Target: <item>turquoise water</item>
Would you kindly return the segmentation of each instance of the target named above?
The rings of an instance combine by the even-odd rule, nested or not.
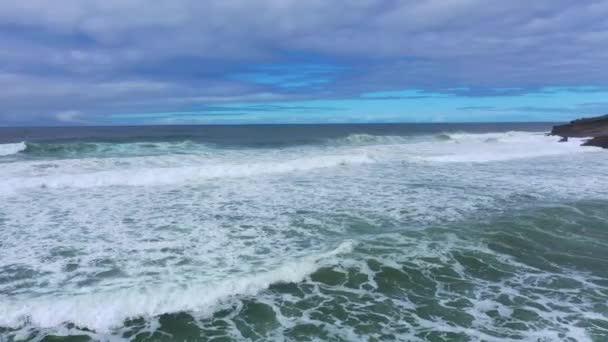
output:
[[[608,341],[608,164],[608,154],[602,150],[544,136],[542,125],[478,125],[281,126],[200,128],[34,129],[27,131],[0,131],[4,139],[0,146],[0,341],[269,341]]]

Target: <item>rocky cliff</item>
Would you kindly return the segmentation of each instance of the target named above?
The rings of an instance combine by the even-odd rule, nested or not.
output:
[[[608,115],[598,116],[599,117],[584,118],[572,121],[567,124],[554,126],[550,134],[562,137],[564,141],[570,138],[591,138],[582,145],[589,146],[595,146],[604,148],[608,148]]]

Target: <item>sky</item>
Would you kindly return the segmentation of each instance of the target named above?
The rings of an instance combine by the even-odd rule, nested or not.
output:
[[[608,113],[608,0],[177,0],[0,0],[0,126],[292,123],[558,121]]]

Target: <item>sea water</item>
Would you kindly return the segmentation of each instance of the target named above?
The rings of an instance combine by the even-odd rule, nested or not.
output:
[[[203,126],[72,128],[0,128],[0,341],[300,341],[608,341],[608,151],[580,145],[580,139],[558,144],[556,137],[544,136],[550,124]]]

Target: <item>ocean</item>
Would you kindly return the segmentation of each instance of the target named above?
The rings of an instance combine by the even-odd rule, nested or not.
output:
[[[550,123],[520,124],[431,124],[305,125],[0,128],[0,341],[539,341],[608,341],[608,151],[580,145],[580,139],[558,144],[556,137],[545,136]]]

